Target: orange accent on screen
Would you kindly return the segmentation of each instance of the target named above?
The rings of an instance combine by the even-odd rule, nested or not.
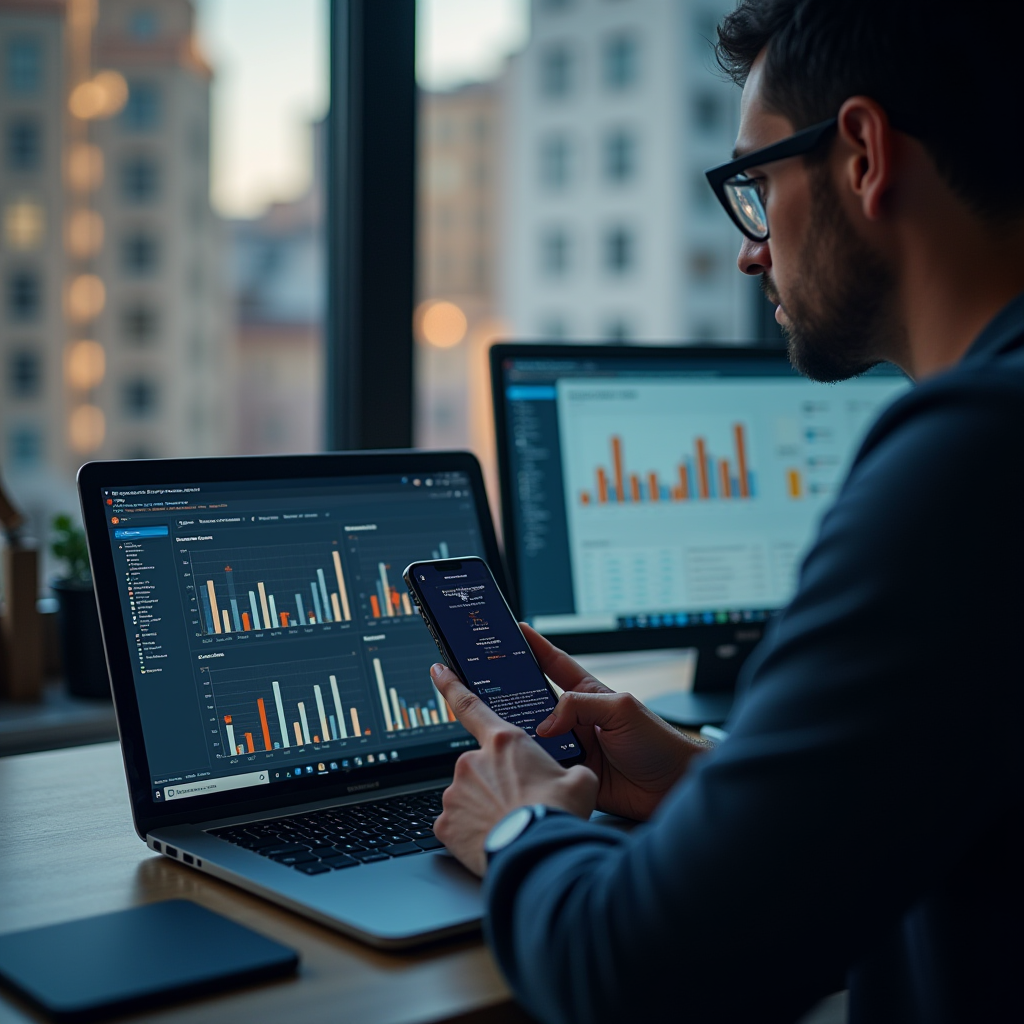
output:
[[[250,617],[248,612],[242,612],[242,619],[243,631],[251,631],[251,626]]]
[[[300,725],[298,721],[293,721],[294,732],[295,736],[297,745],[302,746],[303,744],[303,740]]]
[[[640,499],[640,485],[638,476],[635,474],[630,474],[630,490],[631,498],[634,503],[639,503]]]
[[[703,438],[696,438],[697,465],[699,486],[699,496],[703,499],[709,499],[709,476],[705,443]]]
[[[246,743],[247,751],[250,753],[254,753],[254,746],[252,734],[249,732],[244,733]]]
[[[738,423],[733,426],[737,455],[739,494],[740,498],[749,498],[749,470],[746,455],[744,429],[742,425]]]
[[[315,743],[319,743],[320,742],[320,738],[318,734],[314,734],[313,738],[313,742]]]
[[[411,727],[410,718],[407,710],[405,707],[401,707],[401,712],[406,729]]]
[[[719,469],[721,496],[723,498],[728,498],[732,496],[731,491],[731,484],[729,472],[729,465],[728,461],[723,459],[719,463]]]
[[[679,476],[680,484],[679,488],[680,500],[688,500],[690,495],[690,489],[688,471],[686,465],[679,465]]]
[[[232,724],[232,716],[228,715],[226,715],[225,717],[224,715],[224,720],[225,724]]]
[[[265,750],[270,751],[272,746],[265,706],[263,698],[258,698],[257,702],[263,737],[265,746]]]
[[[607,503],[608,499],[608,482],[606,473],[603,468],[598,468],[597,473],[598,502],[602,504]]]
[[[648,476],[649,500],[655,502],[660,500],[660,487],[658,482],[657,473],[651,472]]]
[[[580,497],[581,504],[585,505],[585,506],[590,504],[590,494],[586,491],[582,491]]]
[[[279,614],[281,622],[282,627],[288,628],[289,622],[290,612],[281,612]]]
[[[611,441],[613,455],[614,475],[616,499],[621,505],[625,500],[625,496],[623,472],[622,445],[621,439],[616,436],[612,436]]]
[[[398,592],[393,587],[390,591],[391,602],[393,606],[397,608],[400,604],[400,596]]]
[[[379,603],[376,595],[371,595],[370,600],[371,608],[373,616],[379,618],[381,614]]]

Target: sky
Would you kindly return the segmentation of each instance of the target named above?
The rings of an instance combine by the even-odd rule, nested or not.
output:
[[[312,151],[309,124],[325,114],[328,104],[327,0],[195,0],[199,40],[215,72],[212,91],[212,201],[218,212],[227,217],[255,217],[271,202],[295,199],[309,186]],[[499,72],[505,56],[523,46],[528,34],[529,0],[417,0],[417,78],[423,88],[445,89],[464,82],[490,78]]]

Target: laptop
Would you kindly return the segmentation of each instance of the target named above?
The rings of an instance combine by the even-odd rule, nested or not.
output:
[[[582,658],[589,670],[602,674],[595,661],[615,662],[609,652],[697,651],[691,691],[672,683],[664,656],[656,674],[672,692],[659,693],[650,681],[639,695],[661,717],[686,726],[723,723],[729,713],[740,667],[761,638],[771,616],[789,602],[802,561],[871,423],[910,383],[898,369],[882,365],[855,379],[830,386],[809,381],[792,369],[785,351],[745,345],[701,346],[522,344],[497,344],[490,352],[501,489],[503,536],[510,578],[523,617],[562,648]],[[624,688],[650,668],[637,656],[622,671]]]
[[[400,948],[476,928],[482,912],[478,881],[445,851],[431,830],[458,755],[477,744],[456,720],[428,676],[437,652],[403,585],[402,570],[413,560],[479,554],[505,582],[478,462],[466,452],[391,452],[307,456],[100,462],[83,465],[78,482],[135,828],[153,851],[234,884],[377,947]]]

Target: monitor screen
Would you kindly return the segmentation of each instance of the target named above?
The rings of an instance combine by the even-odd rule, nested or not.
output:
[[[520,347],[500,346],[493,355],[507,553],[523,616],[540,631],[556,635],[621,633],[761,621],[790,600],[799,566],[872,421],[909,384],[902,374],[886,366],[836,386],[814,383],[793,372],[784,353],[750,349]]]
[[[153,479],[144,486],[103,487],[92,500],[102,503],[148,761],[153,802],[163,804],[257,786],[308,789],[306,781],[373,776],[378,765],[404,764],[474,745],[432,684],[428,670],[438,656],[430,635],[410,602],[401,573],[411,560],[486,554],[478,506],[467,473],[445,473],[183,484]]]

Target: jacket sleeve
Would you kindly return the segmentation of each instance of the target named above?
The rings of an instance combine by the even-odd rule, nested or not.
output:
[[[495,859],[487,877],[487,935],[518,998],[539,1020],[554,1023],[639,1020],[791,1020],[842,984],[843,976],[966,854],[973,840],[1010,808],[1021,809],[1022,660],[1019,645],[993,632],[993,615],[1003,624],[1024,621],[1020,452],[1024,450],[1021,408],[981,390],[955,399],[923,389],[897,405],[871,433],[801,572],[797,595],[744,670],[747,690],[730,723],[731,736],[667,797],[655,818],[627,836],[560,816],[542,821]],[[993,708],[982,744],[965,735],[961,722],[976,708]],[[977,500],[981,487],[994,488],[994,501]]]

